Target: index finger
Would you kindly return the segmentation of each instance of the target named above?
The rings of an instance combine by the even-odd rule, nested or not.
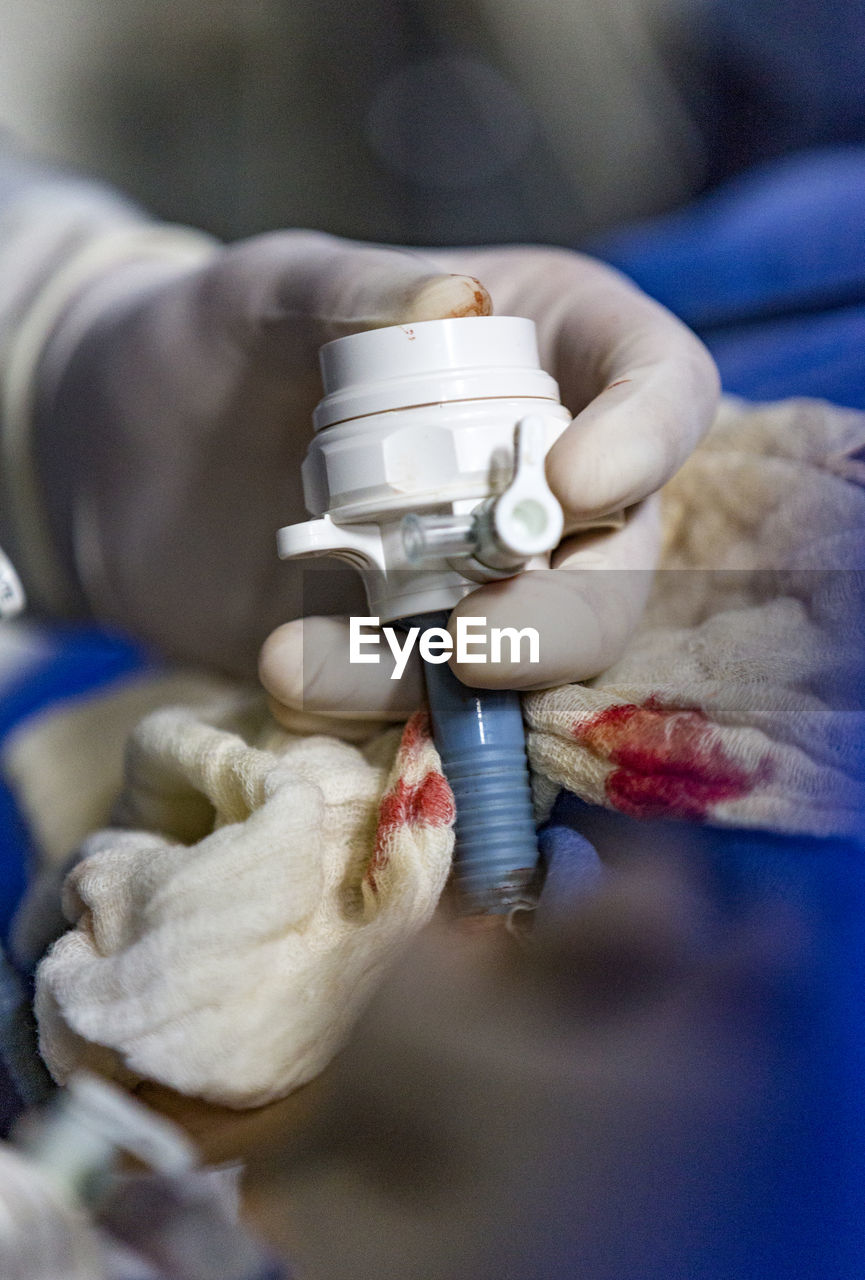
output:
[[[661,487],[679,469],[714,420],[719,394],[719,378],[712,358],[697,337],[679,321],[615,271],[593,263],[586,271],[585,286],[561,318],[554,369],[564,402],[576,415],[572,424],[554,444],[547,459],[547,474],[571,524],[634,505]]]

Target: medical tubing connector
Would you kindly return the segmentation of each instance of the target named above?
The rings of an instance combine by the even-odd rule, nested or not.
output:
[[[544,477],[545,454],[570,421],[554,380],[540,368],[534,323],[519,317],[472,317],[389,327],[340,338],[322,348],[320,356],[325,395],[314,413],[315,434],[303,466],[304,496],[313,520],[279,530],[278,546],[281,557],[336,556],[354,565],[362,575],[372,616],[407,626],[443,626],[451,609],[479,584],[513,576],[525,568],[544,567],[562,532],[562,512]],[[531,902],[538,857],[520,700],[517,692],[470,688],[457,679],[445,662],[424,664],[434,739],[456,802],[455,876],[464,912],[472,914],[507,913]]]
[[[462,683],[446,664],[425,663],[425,678],[434,740],[455,801],[457,855],[454,872],[462,910],[470,915],[503,914],[532,904],[537,873],[537,846],[520,698],[516,691],[473,688]],[[445,627],[448,615],[442,613],[405,619],[405,626]]]

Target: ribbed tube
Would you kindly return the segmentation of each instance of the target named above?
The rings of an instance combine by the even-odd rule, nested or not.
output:
[[[425,666],[433,732],[446,777],[454,793],[456,804],[455,876],[465,912],[472,914],[506,913],[516,905],[530,901],[538,854],[519,695],[515,692],[472,689],[459,682],[446,664]]]

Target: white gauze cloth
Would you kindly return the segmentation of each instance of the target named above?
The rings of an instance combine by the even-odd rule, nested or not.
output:
[[[65,910],[75,927],[57,943],[38,969],[36,1006],[44,1055],[56,1079],[85,1064],[130,1081],[145,1076],[192,1095],[239,1107],[263,1104],[316,1075],[338,1049],[393,954],[431,915],[449,870],[453,803],[422,715],[358,748],[329,738],[294,736],[268,726],[261,704],[238,697],[211,711],[171,708],[148,716],[131,736],[119,828],[92,837],[66,883]],[[539,813],[545,812],[559,787],[626,813],[820,835],[855,833],[861,826],[865,781],[865,717],[854,701],[861,684],[865,601],[861,569],[865,510],[865,415],[803,401],[754,408],[727,401],[711,435],[664,492],[665,552],[643,623],[622,658],[596,681],[531,694],[524,702]]]
[[[36,1002],[42,1054],[60,1082],[84,1062],[128,1084],[145,1077],[214,1102],[243,1108],[267,1103],[316,1076],[338,1050],[389,961],[432,915],[450,868],[453,804],[422,714],[362,749],[327,737],[298,738],[265,725],[260,702],[236,699],[209,714],[175,709],[154,713],[136,730],[129,748],[122,816],[134,829],[105,831],[90,838],[64,886],[64,910],[77,927],[60,939],[40,966]]]

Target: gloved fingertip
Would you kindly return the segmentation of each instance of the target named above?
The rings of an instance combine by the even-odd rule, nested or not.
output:
[[[493,308],[490,294],[479,280],[471,276],[459,274],[425,276],[405,298],[402,312],[395,322],[401,324],[437,319],[463,318],[491,315]]]
[[[303,699],[303,624],[301,620],[294,620],[279,627],[268,636],[259,652],[258,671],[260,682],[274,703],[286,707],[301,707]]]
[[[416,654],[409,656],[397,678],[393,677],[394,661],[386,645],[379,645],[377,654],[365,657],[359,666],[351,656],[349,620],[334,616],[311,616],[284,624],[271,633],[262,647],[259,659],[259,675],[262,685],[273,701],[275,718],[286,727],[294,729],[300,714],[307,717],[323,718],[335,725],[345,720],[388,722],[407,719],[422,700],[422,670]]]

